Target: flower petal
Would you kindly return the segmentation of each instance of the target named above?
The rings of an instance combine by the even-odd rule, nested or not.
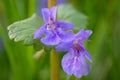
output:
[[[51,13],[50,14],[51,18],[55,21],[56,21],[56,19],[57,7],[52,7],[50,10]]]
[[[90,64],[87,64],[85,58],[85,56],[83,55],[78,56],[80,57],[74,57],[74,61],[72,71],[73,69],[73,74],[78,78],[79,78],[88,74],[91,69],[91,68]]]
[[[79,42],[79,44],[81,47],[82,48],[83,48],[82,52],[79,54],[83,53],[81,54],[84,54],[87,59],[91,62],[92,62],[92,57],[91,56],[85,47],[83,43],[84,42]]]
[[[85,52],[85,56],[91,63],[92,61],[92,57],[86,49],[85,51],[84,54]]]
[[[73,24],[66,22],[58,21],[57,24],[62,28],[66,30],[72,30],[75,26]]]
[[[55,32],[49,31],[48,32],[47,30],[46,35],[45,37],[41,39],[41,42],[47,45],[57,45],[60,41],[59,37],[57,36]]]
[[[43,35],[41,34],[44,34],[46,26],[46,24],[45,24],[37,30],[34,35],[34,39],[39,38],[41,36]]]
[[[62,65],[63,69],[68,75],[72,75],[73,74],[78,78],[82,77],[83,76],[88,74],[91,69],[91,66],[90,65],[86,63],[85,56],[82,54],[79,56],[74,55],[74,51],[72,50],[70,50],[69,53],[65,54],[62,60]]]
[[[56,30],[57,35],[58,35],[62,42],[65,42],[72,41],[75,37],[73,32],[66,32],[64,31],[60,28]]]
[[[47,8],[43,8],[42,11],[42,15],[45,22],[48,22],[50,15],[50,10]]]
[[[68,51],[72,46],[72,41],[69,42],[63,43],[62,43],[57,46],[56,45],[56,50],[60,52],[63,51]]]
[[[81,37],[83,41],[87,40],[90,35],[92,34],[92,30],[86,30],[82,29],[76,34],[76,38],[77,38]]]
[[[62,59],[62,64],[61,62],[63,70],[69,75],[72,75],[73,74],[72,69],[73,65],[72,64],[74,60],[74,56],[73,53],[68,53],[64,55]]]

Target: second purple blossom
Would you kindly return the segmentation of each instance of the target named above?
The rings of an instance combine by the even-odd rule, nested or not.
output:
[[[64,55],[62,61],[62,65],[63,69],[68,75],[72,75],[72,74],[76,76],[78,78],[79,78],[88,74],[91,69],[90,63],[89,65],[86,61],[86,57],[90,62],[92,62],[92,58],[88,51],[86,49],[84,45],[84,40],[85,42],[92,33],[92,31],[90,30],[86,30],[82,29],[74,36],[76,37],[72,40],[61,44],[56,47],[56,50],[61,52],[62,51],[67,51],[67,54]]]

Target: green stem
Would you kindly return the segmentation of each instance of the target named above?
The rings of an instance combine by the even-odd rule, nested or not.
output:
[[[54,6],[56,6],[56,0],[48,0],[48,8],[50,8]]]
[[[60,72],[59,74],[60,70],[59,72],[60,68],[59,55],[54,48],[53,50],[52,48],[50,57],[51,65],[51,80],[60,80]]]
[[[59,56],[55,49],[52,49],[51,52],[50,56],[51,66],[51,80],[60,80],[60,72],[59,74],[60,70],[59,72],[60,67],[59,62]],[[56,5],[56,0],[48,0],[48,8],[50,8]]]

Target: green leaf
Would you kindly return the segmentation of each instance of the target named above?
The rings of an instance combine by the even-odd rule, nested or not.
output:
[[[10,39],[14,39],[15,43],[16,42],[24,40],[24,44],[26,45],[30,45],[33,44],[34,38],[33,40],[33,36],[36,30],[42,26],[43,22],[43,20],[36,14],[33,15],[33,16],[27,19],[20,21],[18,21],[14,23],[9,26],[8,25],[9,35]]]
[[[69,22],[75,25],[75,27],[76,25],[75,30],[80,30],[78,29],[85,28],[87,25],[87,16],[86,16],[83,14],[79,12],[70,4],[66,4],[58,6],[58,13],[57,11],[58,15],[57,13],[58,21],[62,21]]]

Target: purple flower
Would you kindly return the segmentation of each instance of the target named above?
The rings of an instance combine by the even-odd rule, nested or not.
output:
[[[63,56],[62,63],[63,70],[69,75],[73,75],[72,74],[76,76],[78,78],[82,77],[83,76],[88,74],[91,69],[90,63],[89,65],[86,61],[86,57],[90,62],[92,62],[92,58],[91,56],[86,49],[84,45],[84,40],[85,42],[92,33],[92,31],[90,30],[85,30],[83,29],[81,30],[76,34],[74,39],[66,43],[63,43],[57,46],[56,49],[58,51],[68,51],[68,53]]]
[[[45,32],[46,36],[45,37],[41,39],[41,42],[47,45],[56,45],[61,42],[67,42],[72,39],[74,38],[74,33],[69,31],[70,30],[74,28],[74,25],[69,23],[60,21],[56,21],[56,15],[57,7],[54,7],[50,9],[46,8],[43,8],[42,10],[42,14],[45,24],[41,27],[35,32],[34,37],[35,39],[41,37]]]

